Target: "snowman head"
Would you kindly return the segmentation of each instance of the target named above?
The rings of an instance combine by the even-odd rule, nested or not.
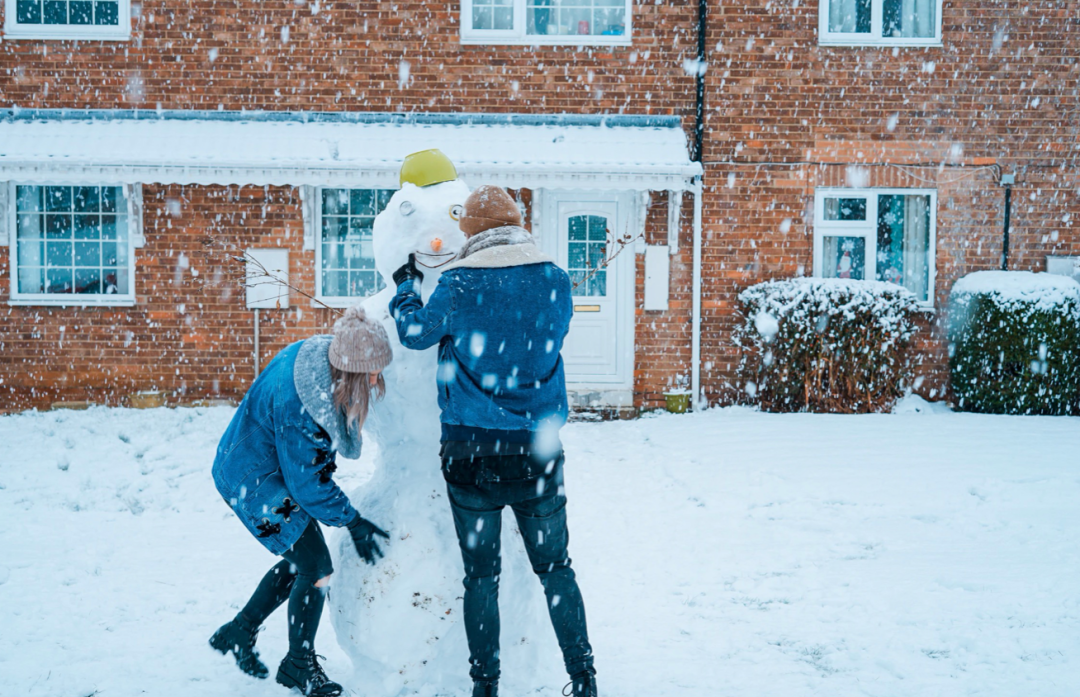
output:
[[[405,182],[393,196],[373,223],[373,248],[376,267],[389,287],[393,287],[392,273],[407,262],[408,255],[414,253],[426,280],[437,278],[440,273],[437,267],[450,260],[464,244],[465,238],[458,225],[463,203],[470,193],[467,185],[459,179],[422,187]]]

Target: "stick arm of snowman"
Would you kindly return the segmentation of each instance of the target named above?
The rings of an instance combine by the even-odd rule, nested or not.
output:
[[[454,309],[453,276],[448,274],[442,275],[426,306],[419,293],[423,275],[416,266],[415,255],[410,254],[408,262],[393,273],[393,279],[398,289],[389,306],[391,315],[394,319],[400,342],[408,349],[422,350],[438,344],[442,338],[451,335],[451,325]]]

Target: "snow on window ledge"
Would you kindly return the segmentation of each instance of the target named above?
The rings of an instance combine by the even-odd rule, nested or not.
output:
[[[40,297],[32,298],[20,297],[12,298],[7,301],[8,306],[40,306],[63,307],[132,307],[137,304],[135,297],[111,296],[102,296],[90,298],[74,298]]]

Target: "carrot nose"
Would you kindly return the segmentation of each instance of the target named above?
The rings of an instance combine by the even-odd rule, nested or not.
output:
[[[430,241],[430,246],[434,253],[439,253],[442,248],[442,240],[439,238],[435,238]]]

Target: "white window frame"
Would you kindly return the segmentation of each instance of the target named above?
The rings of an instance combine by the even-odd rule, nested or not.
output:
[[[935,32],[933,37],[883,37],[883,0],[871,0],[871,29],[869,33],[833,32],[829,30],[830,0],[819,0],[819,45],[832,46],[896,46],[903,47],[942,46],[942,16],[943,0],[936,0],[935,23]]]
[[[322,263],[323,250],[322,229],[322,194],[324,189],[369,190],[377,191],[387,187],[377,187],[330,186],[326,187],[312,187],[311,206],[312,219],[314,225],[312,238],[314,243],[315,259],[315,298],[318,302],[312,304],[318,306],[323,305],[336,308],[346,308],[356,304],[371,296],[340,296],[323,294]],[[381,277],[376,269],[377,277]],[[373,295],[381,291],[381,289],[376,291]]]
[[[17,21],[17,0],[5,0],[4,40],[32,39],[49,40],[106,40],[125,41],[131,39],[131,0],[118,0],[118,25],[90,25],[22,24]]]
[[[472,0],[462,0],[459,18],[461,43],[465,45],[525,45],[529,46],[550,45],[595,46],[628,46],[632,44],[633,26],[633,0],[625,0],[625,32],[621,35],[526,35],[527,19],[526,6],[528,0],[513,0],[514,30],[476,30],[471,28],[473,4]]]
[[[65,181],[43,182],[9,182],[0,185],[4,187],[6,196],[6,215],[4,219],[8,233],[9,272],[10,278],[8,304],[14,306],[104,307],[128,307],[136,305],[136,267],[135,250],[143,244],[142,223],[142,204],[141,185],[128,185],[93,182]],[[18,289],[17,202],[16,190],[18,186],[46,187],[51,186],[118,186],[124,189],[128,220],[128,268],[129,292],[125,294],[81,294],[21,293]]]
[[[812,273],[814,277],[823,277],[823,243],[825,237],[862,237],[865,241],[864,277],[868,280],[877,280],[877,235],[878,195],[925,195],[930,197],[929,211],[930,215],[928,248],[931,252],[928,268],[927,299],[918,301],[925,309],[933,309],[935,296],[937,255],[936,234],[937,189],[905,188],[829,188],[815,188]],[[839,196],[846,198],[866,198],[866,221],[841,221],[825,220],[825,199]]]

